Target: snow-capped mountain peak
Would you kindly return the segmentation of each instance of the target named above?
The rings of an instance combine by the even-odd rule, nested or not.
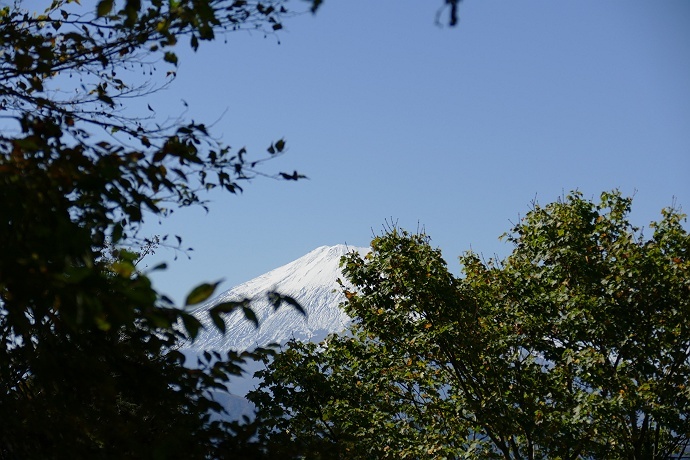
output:
[[[226,291],[192,312],[205,325],[195,341],[186,348],[194,350],[240,351],[273,343],[284,343],[293,337],[301,340],[318,341],[330,333],[343,331],[351,319],[337,306],[345,299],[336,280],[343,277],[339,265],[341,257],[350,252],[355,251],[363,255],[369,252],[368,248],[351,247],[344,245],[319,247],[294,261]],[[208,310],[217,304],[228,301],[238,301],[247,298],[252,299],[251,306],[259,322],[258,328],[245,318],[241,311],[234,312],[226,317],[226,333],[222,334],[215,328],[208,314]],[[293,298],[306,310],[306,316],[287,304],[275,310],[265,295],[270,291],[274,291]]]

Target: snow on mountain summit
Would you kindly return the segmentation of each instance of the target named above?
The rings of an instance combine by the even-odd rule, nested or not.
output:
[[[345,299],[336,281],[342,275],[339,264],[341,257],[350,252],[355,251],[363,255],[369,252],[368,248],[351,247],[344,245],[320,247],[292,262],[226,291],[195,310],[193,314],[200,320],[204,327],[188,349],[195,350],[240,351],[273,343],[284,343],[293,337],[301,340],[318,341],[330,333],[343,331],[351,319],[337,306]],[[226,334],[221,334],[213,324],[208,314],[208,310],[221,302],[241,300],[245,298],[253,299],[251,306],[260,322],[258,328],[245,318],[242,312],[236,311],[226,317]],[[308,314],[304,315],[285,303],[276,311],[265,296],[270,290],[295,298]]]

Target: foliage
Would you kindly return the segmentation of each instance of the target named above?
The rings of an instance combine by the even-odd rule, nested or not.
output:
[[[305,177],[297,172],[264,173],[262,163],[287,151],[283,138],[270,143],[264,157],[251,157],[245,148],[232,149],[218,141],[204,124],[179,118],[161,119],[145,97],[165,87],[176,77],[179,43],[186,43],[195,51],[204,42],[236,30],[257,30],[266,35],[275,34],[289,14],[286,0],[100,0],[87,8],[77,0],[53,0],[45,11],[31,14],[21,1],[0,4],[0,235],[0,264],[0,457],[23,458],[127,458],[183,456],[194,457],[241,455],[253,428],[210,420],[209,409],[221,409],[209,396],[212,388],[221,388],[250,354],[203,355],[194,370],[182,367],[183,356],[174,350],[180,339],[193,339],[202,325],[191,315],[152,288],[148,274],[137,269],[137,259],[159,243],[181,248],[181,238],[141,236],[142,222],[163,218],[182,206],[206,206],[202,191],[218,188],[232,194],[242,192],[243,182],[263,174],[290,181]],[[224,328],[222,316],[240,307],[251,321],[257,320],[245,301],[220,306],[211,312],[216,326]],[[211,295],[216,284],[204,283],[187,296],[187,305],[199,304]],[[299,307],[293,299],[270,292],[271,302]],[[321,2],[310,1],[314,12]],[[260,455],[253,448],[246,455]]]
[[[355,320],[348,335],[330,337],[321,346],[293,343],[261,372],[264,382],[250,397],[259,406],[266,445],[288,445],[295,457],[320,458],[493,458],[517,459],[560,458],[665,459],[685,450],[690,437],[690,237],[683,227],[684,216],[674,209],[663,209],[661,220],[651,224],[652,235],[647,238],[628,221],[632,201],[616,192],[602,194],[599,204],[585,199],[578,192],[544,207],[537,205],[504,237],[514,248],[505,260],[484,260],[471,251],[461,257],[462,273],[458,278],[450,274],[440,252],[430,246],[428,237],[394,229],[372,241],[372,252],[363,258],[354,253],[343,258],[344,273],[355,288],[346,289],[345,309]]]
[[[331,336],[326,343],[320,345],[292,341],[264,370],[257,373],[262,382],[259,389],[247,395],[259,408],[259,436],[263,439],[268,450],[280,453],[282,458],[293,458],[305,455],[309,458],[441,458],[453,451],[451,444],[444,436],[453,432],[446,414],[445,389],[419,359],[414,361],[382,343],[372,340],[361,330],[348,337]]]
[[[201,192],[216,187],[230,193],[240,193],[242,182],[262,174],[261,163],[286,151],[285,140],[273,141],[264,158],[251,158],[245,149],[234,150],[216,140],[204,124],[177,119],[159,120],[145,99],[173,79],[178,61],[174,45],[184,37],[193,49],[220,33],[249,28],[270,34],[281,28],[281,19],[288,14],[281,1],[162,0],[116,2],[103,0],[87,8],[75,1],[55,0],[44,13],[29,14],[18,1],[11,6],[0,6],[0,165],[0,307],[0,458],[138,458],[184,456],[198,459],[225,455],[217,449],[239,440],[240,427],[211,420],[209,410],[221,408],[209,396],[209,389],[222,388],[249,355],[201,356],[195,370],[180,366],[185,358],[174,349],[181,338],[194,338],[200,322],[154,289],[148,276],[136,268],[139,253],[156,241],[139,236],[144,219],[160,219],[182,206],[205,205]],[[212,285],[203,285],[190,293],[187,304],[201,303],[213,293]],[[277,173],[274,177],[294,180],[304,177],[296,173]],[[144,116],[135,108],[143,102]]]

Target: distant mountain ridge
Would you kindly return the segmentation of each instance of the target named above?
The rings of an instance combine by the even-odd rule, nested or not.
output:
[[[305,341],[320,341],[328,334],[344,330],[351,320],[338,306],[345,299],[336,280],[343,277],[339,264],[341,257],[353,250],[364,256],[371,249],[344,245],[319,247],[296,260],[228,290],[196,309],[193,313],[204,326],[193,343],[183,347],[189,351],[214,350],[224,352],[230,350],[241,351],[273,343],[284,343],[293,338]],[[260,325],[257,329],[239,310],[226,317],[226,333],[222,334],[217,330],[208,314],[210,308],[222,302],[240,300],[244,298],[256,299],[251,303]],[[295,298],[305,310],[307,315],[303,315],[294,308],[285,304],[276,311],[265,296],[270,290]]]

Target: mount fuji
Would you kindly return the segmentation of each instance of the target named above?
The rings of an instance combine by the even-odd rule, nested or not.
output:
[[[204,325],[194,341],[183,345],[180,350],[189,357],[211,350],[222,352],[248,350],[273,343],[283,344],[293,338],[303,341],[321,341],[329,334],[343,331],[351,320],[338,306],[345,298],[336,280],[343,277],[339,264],[342,256],[354,251],[363,256],[371,249],[342,245],[319,247],[296,260],[228,290],[191,312]],[[225,335],[218,331],[208,313],[213,306],[229,301],[238,301],[252,298],[251,307],[260,323],[258,328],[244,316],[242,311],[235,311],[225,317],[226,330]],[[236,379],[232,382],[230,390],[234,395],[243,395],[258,383],[250,377],[261,363],[249,363],[245,368],[246,377]],[[284,304],[276,310],[266,296],[270,290],[295,299],[305,311],[305,316],[292,306]],[[219,399],[238,398],[231,395],[218,395]],[[237,406],[238,402],[224,401],[223,405],[233,404]]]
[[[320,247],[294,261],[224,292],[192,312],[204,327],[189,348],[193,350],[242,351],[273,343],[283,344],[292,338],[305,341],[320,341],[330,333],[343,331],[351,319],[337,306],[345,299],[336,280],[343,277],[339,264],[341,257],[349,252],[355,251],[362,255],[368,253],[369,249],[337,245]],[[228,315],[225,320],[226,332],[222,335],[214,325],[208,313],[209,309],[222,302],[246,299],[252,299],[251,306],[259,322],[258,329],[238,310]],[[266,295],[270,290],[293,298],[304,308],[306,316],[285,303],[276,311]]]

